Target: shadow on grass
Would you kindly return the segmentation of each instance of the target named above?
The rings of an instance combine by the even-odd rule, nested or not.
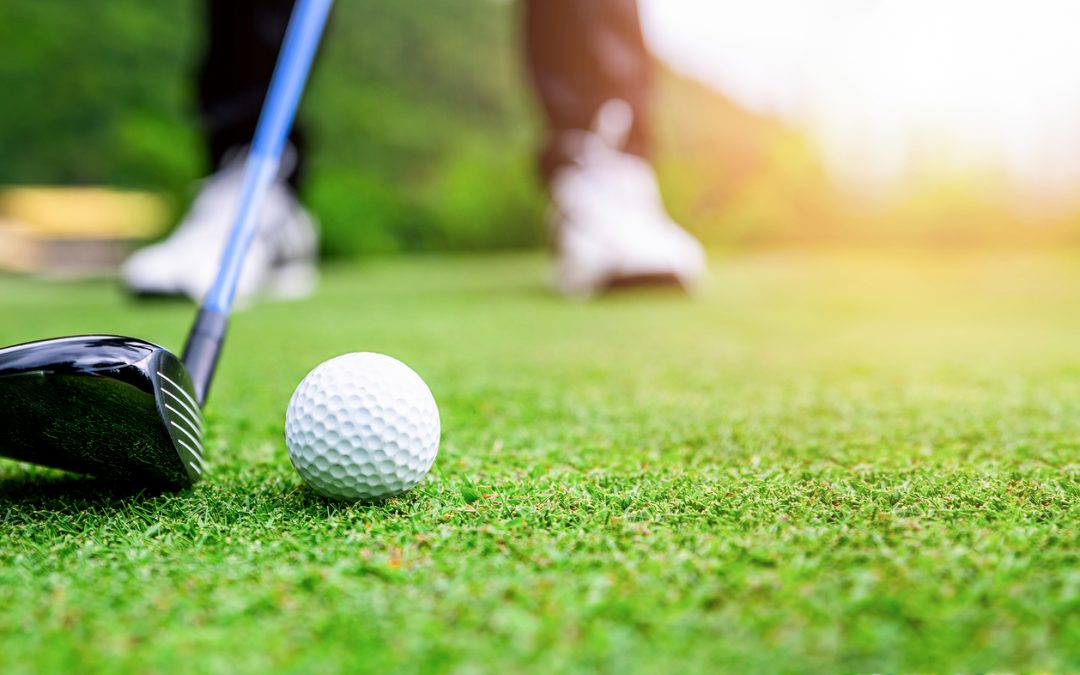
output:
[[[373,499],[340,499],[328,497],[319,494],[305,484],[285,494],[287,499],[292,500],[304,511],[321,510],[326,513],[333,514],[361,511],[380,511],[390,513],[408,514],[420,500],[423,495],[414,490],[401,494],[388,497]]]
[[[70,474],[27,474],[23,475],[11,475],[0,478],[0,506],[20,506],[52,511],[70,511],[88,507],[117,506],[152,499],[167,493],[165,489],[127,484],[94,477]]]
[[[167,307],[190,308],[193,310],[197,307],[188,297],[180,295],[150,292],[122,291],[124,300],[129,306],[146,307]]]

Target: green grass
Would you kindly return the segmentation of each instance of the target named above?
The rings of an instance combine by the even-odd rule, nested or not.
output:
[[[0,669],[9,672],[230,672],[368,670],[479,672],[908,671],[1077,670],[1080,659],[1080,258],[1045,254],[887,255],[770,253],[716,258],[713,277],[697,301],[649,291],[587,304],[563,302],[544,292],[539,256],[392,259],[330,270],[312,302],[260,305],[237,316],[208,412],[210,477],[191,491],[171,496],[102,495],[94,483],[8,462],[0,465]],[[426,378],[440,403],[445,436],[434,473],[413,494],[376,505],[338,505],[313,496],[290,467],[283,441],[284,409],[295,384],[320,360],[357,349],[386,352],[406,361]],[[181,304],[133,304],[105,283],[77,286],[0,278],[0,343],[78,332],[116,331],[179,347],[192,312]]]

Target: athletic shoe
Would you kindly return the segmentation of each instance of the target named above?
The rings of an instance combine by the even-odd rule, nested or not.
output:
[[[166,240],[138,251],[125,262],[121,272],[122,280],[129,290],[138,295],[184,296],[196,301],[201,300],[213,282],[242,191],[244,151],[239,150],[227,158],[220,170],[202,182],[199,193],[182,221]],[[259,228],[246,259],[237,292],[240,301],[261,294],[279,298],[297,298],[309,295],[317,284],[316,258],[318,241],[316,224],[313,218],[299,203],[288,184],[279,179],[270,188],[263,204]],[[288,151],[282,161],[282,175],[287,174],[295,160]]]
[[[575,161],[557,170],[550,184],[553,212],[552,224],[557,254],[555,286],[565,295],[588,297],[620,286],[669,284],[690,290],[706,271],[705,253],[699,242],[671,219],[663,204],[655,172],[646,159],[621,151],[630,127],[629,106],[620,100],[604,105],[593,131],[574,132],[563,140],[577,148]]]

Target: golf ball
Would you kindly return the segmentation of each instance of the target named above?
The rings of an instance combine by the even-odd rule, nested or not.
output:
[[[292,396],[286,413],[285,436],[291,461],[303,479],[317,492],[327,497],[356,500],[372,500],[399,494],[417,485],[428,472],[436,457],[440,436],[440,420],[437,406],[430,390],[421,377],[403,363],[389,356],[372,353],[351,353],[334,358],[319,365],[302,380]]]

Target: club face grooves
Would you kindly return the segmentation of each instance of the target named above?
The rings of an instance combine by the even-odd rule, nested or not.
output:
[[[169,351],[145,341],[115,336],[81,336],[42,341],[0,349],[0,454],[15,459],[121,482],[170,489],[184,488],[200,478],[203,470],[202,421],[198,406],[183,407],[174,401],[194,396],[191,381],[181,362]]]
[[[202,444],[203,432],[203,420],[200,408],[195,397],[195,389],[187,370],[177,357],[162,349],[155,356],[155,360],[148,372],[154,387],[158,413],[165,430],[190,482],[197,482],[204,472],[205,452]]]

